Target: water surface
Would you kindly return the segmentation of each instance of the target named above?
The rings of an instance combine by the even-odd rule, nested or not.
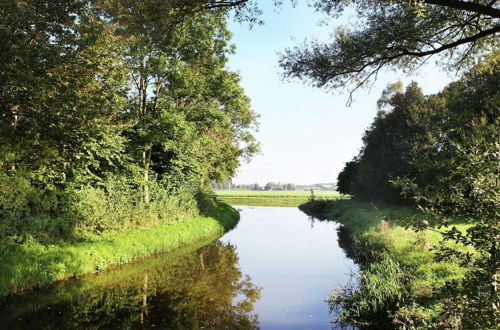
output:
[[[58,284],[49,288],[11,299],[0,305],[0,326],[6,329],[69,329],[109,328],[122,329],[150,328],[175,329],[195,329],[199,328],[222,329],[329,329],[333,326],[325,298],[331,289],[347,283],[350,272],[356,270],[355,266],[338,245],[336,223],[314,221],[296,208],[252,207],[237,207],[241,212],[241,219],[237,227],[218,240],[202,247],[191,246],[175,253],[157,256],[98,275]]]
[[[223,237],[221,241],[235,244],[240,258],[239,265],[244,272],[251,275],[253,283],[262,288],[260,299],[254,305],[254,312],[259,316],[261,329],[328,329],[332,327],[328,306],[325,301],[331,289],[344,285],[349,281],[351,272],[356,270],[354,263],[348,258],[338,244],[337,233],[338,224],[326,221],[315,221],[296,208],[270,207],[237,207],[241,214],[241,220],[236,229]]]

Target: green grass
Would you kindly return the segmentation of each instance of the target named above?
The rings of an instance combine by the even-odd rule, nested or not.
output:
[[[340,236],[341,244],[350,255],[361,265],[362,271],[358,284],[344,290],[334,291],[328,300],[332,308],[338,308],[340,322],[362,326],[383,327],[392,322],[392,326],[425,328],[439,320],[441,312],[446,308],[441,302],[445,294],[444,286],[447,281],[461,278],[466,271],[455,263],[435,261],[435,253],[430,249],[441,241],[441,234],[434,231],[415,232],[410,229],[405,229],[403,219],[415,217],[423,220],[427,217],[414,208],[383,205],[377,205],[349,200],[338,200],[336,201],[316,201],[305,204],[300,207],[305,213],[324,219],[335,220],[343,224],[345,229]],[[464,232],[469,225],[457,222],[456,227]]]
[[[217,198],[222,201],[229,204],[234,205],[265,206],[282,206],[287,207],[298,206],[309,201],[311,195],[311,191],[216,191]],[[342,197],[337,191],[314,191],[314,196],[326,199],[338,199]]]
[[[4,297],[11,293],[17,293],[31,288],[47,286],[53,282],[103,270],[111,266],[131,262],[154,254],[172,251],[187,245],[217,237],[235,226],[239,218],[238,212],[226,204],[219,204],[217,208],[205,215],[179,221],[172,224],[168,224],[122,232],[113,233],[84,240],[68,242],[64,241],[53,244],[44,244],[34,241],[29,241],[22,244],[0,244],[0,298]]]

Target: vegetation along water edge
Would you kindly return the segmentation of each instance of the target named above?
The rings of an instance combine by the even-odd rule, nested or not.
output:
[[[0,269],[0,298],[4,298],[11,293],[16,293],[33,288],[47,286],[54,282],[75,277],[84,274],[101,271],[113,265],[128,263],[153,254],[172,251],[181,247],[203,241],[208,241],[219,236],[236,225],[239,219],[239,214],[235,209],[224,203],[218,203],[216,207],[202,215],[182,220],[150,227],[143,227],[123,232],[112,232],[102,235],[87,238],[47,243],[34,240],[29,240],[21,244],[2,244],[0,254],[2,265]]]
[[[426,231],[416,232],[405,227],[403,219],[425,216],[415,208],[400,206],[377,204],[343,199],[345,200],[317,200],[301,205],[300,209],[309,215],[322,219],[335,220],[342,224],[339,230],[339,242],[348,255],[360,264],[361,272],[348,286],[333,290],[327,299],[331,309],[339,312],[337,320],[343,325],[353,324],[362,328],[426,328],[433,327],[442,320],[447,320],[443,315],[446,311],[446,303],[450,303],[447,283],[462,279],[466,270],[455,263],[435,259],[435,254],[432,249],[441,239],[441,234],[436,231]],[[463,223],[454,223],[458,230],[464,231],[471,225]]]

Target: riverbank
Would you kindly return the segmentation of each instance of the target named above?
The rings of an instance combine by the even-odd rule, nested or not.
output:
[[[362,270],[361,274],[352,285],[342,289],[333,291],[328,300],[331,308],[340,312],[337,320],[344,324],[353,324],[359,327],[425,328],[429,324],[435,324],[442,321],[447,297],[445,283],[462,277],[465,271],[456,264],[435,260],[432,248],[441,240],[441,234],[433,231],[415,232],[409,229],[405,229],[403,219],[426,217],[413,208],[378,205],[347,200],[325,201],[317,200],[301,205],[300,209],[307,214],[322,219],[335,220],[342,224],[339,241],[349,256],[355,259],[360,265]],[[466,224],[456,224],[458,230],[465,230]]]
[[[217,237],[236,226],[239,219],[239,214],[235,209],[224,203],[219,203],[217,207],[205,215],[179,221],[175,223],[136,229],[125,232],[118,232],[76,241],[62,241],[52,244],[44,244],[34,241],[28,241],[21,244],[0,245],[0,299],[12,293],[17,293],[33,288],[47,286],[54,282],[100,271],[112,266],[128,263],[154,254],[172,251],[187,245]]]
[[[230,205],[259,206],[293,207],[295,207],[308,202],[311,198],[311,191],[233,191],[229,191],[225,190],[223,191],[216,191],[217,199]],[[342,197],[337,191],[314,191],[313,193],[315,198],[318,197],[324,199],[338,199]]]

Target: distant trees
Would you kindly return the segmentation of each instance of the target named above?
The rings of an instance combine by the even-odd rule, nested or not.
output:
[[[276,186],[277,187],[275,183],[273,182],[269,182],[264,186],[264,190],[275,190]]]
[[[292,183],[277,183],[271,182],[267,183],[263,188],[258,183],[250,184],[240,184],[230,185],[228,180],[227,182],[221,183],[213,182],[212,187],[217,190],[230,190],[228,189],[237,190],[244,190],[248,191],[250,190],[254,191],[267,190],[267,191],[272,190],[296,190],[296,185]]]
[[[269,182],[264,186],[264,190],[295,190],[295,184],[290,183],[286,183],[282,184],[281,183]]]
[[[283,191],[303,190],[308,191],[312,189],[315,190],[331,191],[336,189],[336,183],[321,183],[310,185],[299,185],[292,183],[282,183],[268,182],[262,188],[258,183],[250,184],[232,184],[228,181],[222,183],[212,182],[212,187],[217,190],[227,190],[231,189],[236,190],[251,190],[255,191],[264,190],[268,191],[272,190]],[[343,192],[347,194],[349,192]]]

